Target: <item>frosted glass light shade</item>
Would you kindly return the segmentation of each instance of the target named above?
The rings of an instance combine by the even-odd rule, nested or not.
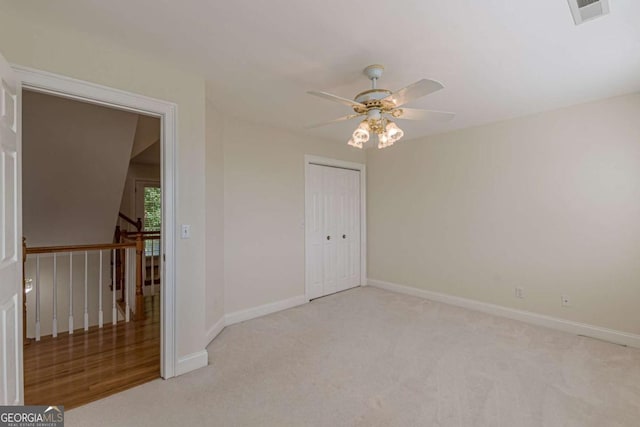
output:
[[[378,135],[378,139],[379,143],[378,144],[378,148],[381,149],[385,148],[393,144],[394,143],[390,141],[388,136],[386,132],[384,132]]]
[[[386,132],[388,136],[388,138],[391,143],[392,144],[397,141],[401,139],[404,135],[404,134],[403,130],[398,127],[394,122],[390,121],[389,120],[386,126]]]
[[[370,130],[369,126],[366,120],[360,123],[360,124],[353,133],[352,137],[354,141],[361,144],[365,143],[369,140],[370,134],[369,132]]]

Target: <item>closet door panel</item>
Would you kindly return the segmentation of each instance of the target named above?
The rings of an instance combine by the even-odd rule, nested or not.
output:
[[[307,291],[310,299],[330,294],[360,285],[361,278],[360,217],[360,172],[346,169],[314,165],[309,165],[308,176],[308,193],[306,199],[306,226],[307,230],[306,273]]]
[[[360,187],[360,172],[356,171],[349,171],[347,183],[347,211],[345,214],[348,223],[347,230],[348,255],[347,276],[348,287],[353,287],[361,285],[361,221],[360,202],[361,198]]]
[[[337,217],[336,213],[337,205],[337,177],[335,172],[336,168],[324,167],[323,176],[323,199],[322,203],[324,231],[323,272],[324,276],[323,289],[323,295],[327,295],[337,291],[337,235]]]
[[[350,288],[349,273],[351,260],[350,259],[351,254],[349,249],[349,230],[351,219],[349,216],[349,204],[350,176],[353,171],[342,169],[336,169],[337,185],[336,191],[337,195],[337,209],[335,210],[337,229],[337,279],[338,283],[337,288],[338,291],[344,290]]]
[[[309,241],[307,245],[306,262],[306,273],[309,298],[313,299],[324,295],[324,257],[323,253],[324,249],[324,224],[323,193],[324,167],[315,165],[309,165],[308,178],[309,182],[308,189],[309,193],[306,199],[306,217],[307,237]]]

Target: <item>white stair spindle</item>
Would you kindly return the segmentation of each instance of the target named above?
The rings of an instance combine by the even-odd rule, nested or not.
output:
[[[112,325],[116,325],[117,321],[117,317],[116,296],[116,249],[113,249],[112,254],[113,263],[112,270],[112,278],[113,276],[112,285]]]
[[[155,247],[155,240],[151,240],[151,295],[155,295],[155,276],[154,267]]]
[[[85,251],[84,264],[84,331],[88,331],[89,326],[88,303],[88,251]]]
[[[36,282],[35,286],[36,296],[36,306],[35,337],[36,341],[40,341],[41,336],[40,325],[40,310],[41,312],[40,305],[40,256],[36,254]]]
[[[101,249],[99,252],[99,264],[98,275],[99,279],[98,306],[99,304],[98,313],[98,327],[101,328],[103,327],[103,311],[102,292],[103,278],[102,280],[103,272],[103,252]]]
[[[53,315],[52,324],[52,335],[55,339],[57,335],[57,255],[58,254],[54,253],[53,262],[53,304],[52,311]]]
[[[129,278],[130,274],[130,258],[129,254],[131,249],[125,249],[125,287],[126,291],[124,296],[125,300],[125,321],[128,322],[130,321],[130,313],[129,298],[130,282]]]
[[[73,334],[74,325],[73,316],[73,252],[69,252],[69,292],[69,325],[68,332],[70,335]]]

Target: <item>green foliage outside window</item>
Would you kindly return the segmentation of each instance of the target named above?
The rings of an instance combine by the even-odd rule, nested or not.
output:
[[[156,187],[144,187],[144,211],[145,215],[144,222],[144,231],[161,231],[161,226],[162,211],[161,208],[161,189]],[[148,240],[145,243],[145,256],[158,256],[160,253],[160,245],[158,241]]]
[[[145,231],[160,231],[161,227],[161,192],[160,188],[154,187],[144,187],[144,213],[145,211],[144,228]]]

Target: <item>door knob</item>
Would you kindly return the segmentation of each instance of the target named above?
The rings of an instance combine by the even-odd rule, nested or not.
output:
[[[346,234],[343,234],[342,237],[344,239],[346,239]]]
[[[329,240],[330,240],[330,236],[327,236],[326,239]]]

